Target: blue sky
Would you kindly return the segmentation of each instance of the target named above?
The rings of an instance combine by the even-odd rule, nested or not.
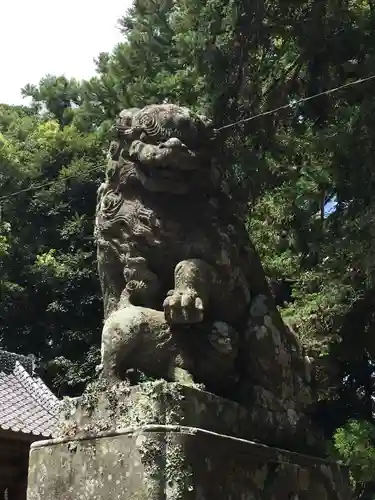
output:
[[[0,81],[0,103],[17,104],[22,103],[20,89],[28,83],[38,83],[40,79],[48,73],[81,79],[89,78],[95,71],[93,60],[101,51],[110,51],[122,38],[116,26],[119,19],[131,4],[131,0],[111,0],[94,2],[87,0],[66,0],[58,2],[54,0],[2,0],[0,38],[2,74]]]

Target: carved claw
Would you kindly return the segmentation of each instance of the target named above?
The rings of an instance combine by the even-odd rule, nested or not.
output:
[[[201,322],[203,320],[204,312],[204,305],[202,300],[194,290],[184,290],[182,291],[176,290],[169,291],[163,304],[165,319],[169,324],[192,324]]]

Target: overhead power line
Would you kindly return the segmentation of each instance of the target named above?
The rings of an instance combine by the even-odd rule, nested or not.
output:
[[[33,190],[38,190],[65,180],[71,179],[76,177],[76,174],[72,175],[66,176],[62,179],[56,179],[42,183],[37,185],[31,186],[9,194],[4,196],[0,197],[0,203],[3,201],[7,200],[20,194]],[[98,170],[102,168],[102,166],[98,166],[88,170],[84,172],[86,173],[90,173]]]
[[[295,101],[293,101],[288,104],[272,109],[232,123],[228,124],[216,129],[216,133],[217,132],[234,127],[238,125],[252,121],[258,118],[272,114],[282,110],[295,107],[303,103],[322,96],[325,95],[331,94],[345,88],[360,84],[371,80],[375,79],[375,75],[371,75],[371,76],[353,81],[331,89],[326,90],[308,97]]]
[[[343,89],[367,82],[375,79],[375,75],[372,75],[365,78],[363,78],[321,92],[308,97],[297,100],[276,108],[257,114],[223,126],[215,130],[216,133],[236,126],[241,124],[246,123],[265,116],[270,115],[282,110],[295,107],[303,103],[320,97],[324,95],[328,95]],[[57,180],[56,179],[51,181],[45,182],[38,185],[30,186],[29,187],[9,194],[4,196],[0,197],[0,203],[23,193],[34,190],[35,191],[54,184],[61,181],[61,179]],[[89,170],[86,172],[93,172],[103,167],[99,166]],[[70,176],[66,176],[63,180],[67,180],[75,177],[75,174]]]

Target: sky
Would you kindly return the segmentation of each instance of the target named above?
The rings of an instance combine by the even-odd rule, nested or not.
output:
[[[79,79],[87,79],[95,74],[95,66],[93,60],[101,52],[110,52],[123,38],[117,27],[117,20],[124,15],[132,0],[109,0],[105,1],[75,0],[1,0],[1,19],[0,42],[2,74],[0,81],[0,103],[15,104],[22,104],[21,89],[28,83],[37,84],[45,74],[62,75]]]

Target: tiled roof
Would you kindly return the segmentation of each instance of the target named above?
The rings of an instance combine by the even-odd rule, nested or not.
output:
[[[34,361],[31,357],[0,351],[0,429],[46,437],[53,436],[58,420],[59,401],[34,372]]]

